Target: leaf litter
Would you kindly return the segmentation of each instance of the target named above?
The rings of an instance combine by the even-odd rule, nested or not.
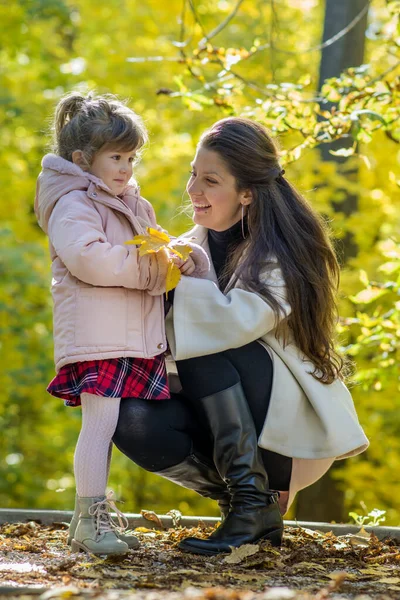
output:
[[[400,547],[395,540],[388,539],[381,541],[375,536],[362,530],[355,535],[336,536],[332,533],[323,533],[298,527],[286,527],[282,548],[272,548],[269,542],[243,546],[229,554],[214,556],[203,556],[184,553],[178,550],[177,543],[186,536],[207,537],[214,529],[201,523],[198,527],[165,529],[159,516],[147,510],[146,517],[154,528],[139,527],[134,531],[141,542],[140,548],[120,557],[96,557],[91,555],[72,553],[66,542],[68,527],[66,523],[55,523],[48,527],[35,522],[0,525],[0,600],[14,598],[21,600],[56,600],[61,598],[115,600],[240,600],[387,600],[400,598]]]

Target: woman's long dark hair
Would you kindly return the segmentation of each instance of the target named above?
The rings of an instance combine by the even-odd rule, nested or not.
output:
[[[238,191],[251,190],[252,202],[247,208],[247,221],[249,234],[232,255],[228,265],[228,272],[238,278],[246,289],[261,294],[272,306],[278,318],[282,309],[267,286],[261,281],[260,274],[268,262],[269,257],[275,257],[279,264],[287,287],[287,299],[291,307],[291,313],[286,321],[294,342],[315,367],[313,376],[325,384],[331,383],[340,375],[343,368],[343,360],[335,350],[335,328],[337,320],[337,308],[336,299],[340,269],[329,236],[326,224],[307,202],[283,176],[279,162],[278,150],[265,128],[260,124],[244,118],[231,117],[219,121],[201,137],[199,147],[217,152],[235,178]],[[287,340],[282,325],[277,331]]]

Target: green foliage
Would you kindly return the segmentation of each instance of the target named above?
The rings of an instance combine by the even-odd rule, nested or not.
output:
[[[336,475],[345,492],[347,511],[363,502],[386,509],[388,523],[400,523],[400,486],[397,475],[400,464],[398,238],[400,220],[399,167],[400,112],[399,83],[399,2],[373,0],[365,64],[325,82],[320,94],[316,94],[324,4],[315,0],[287,0],[284,12],[274,3],[199,0],[182,6],[181,0],[162,5],[156,0],[110,0],[105,5],[91,0],[18,0],[0,8],[0,120],[0,174],[4,198],[0,206],[0,330],[1,334],[0,395],[0,506],[65,508],[73,506],[74,488],[72,473],[73,451],[80,424],[79,410],[67,409],[44,391],[53,374],[49,261],[45,237],[36,224],[32,208],[36,177],[49,142],[49,117],[60,95],[72,89],[96,89],[130,98],[130,105],[142,115],[151,132],[151,142],[136,173],[144,195],[153,203],[160,224],[174,234],[189,228],[191,221],[181,210],[190,162],[200,133],[217,119],[230,114],[244,114],[264,122],[281,141],[287,175],[330,222],[340,255],[350,236],[356,250],[348,256],[342,273],[340,334],[343,346],[356,363],[353,392],[360,418],[372,443],[368,452],[348,462]],[[110,485],[126,500],[126,510],[152,509],[165,512],[174,507],[187,514],[218,514],[215,504],[141,470],[115,451]],[[335,138],[343,141],[334,152],[346,160],[339,164],[321,161],[317,147]],[[349,213],[342,201],[350,195],[358,200]]]
[[[368,145],[378,130],[382,130],[396,142],[400,142],[400,88],[398,79],[390,80],[386,76],[399,65],[399,2],[389,1],[386,7],[386,21],[377,38],[381,43],[379,60],[383,55],[397,57],[397,62],[389,60],[389,67],[383,71],[380,61],[373,60],[368,64],[348,69],[338,77],[334,77],[325,81],[319,93],[315,94],[312,78],[308,73],[294,80],[291,72],[290,83],[286,80],[267,82],[265,76],[255,84],[247,75],[249,70],[254,70],[260,56],[264,58],[267,50],[274,51],[274,43],[255,36],[251,28],[247,37],[236,36],[238,44],[242,42],[244,46],[233,48],[218,44],[212,45],[209,40],[214,37],[214,31],[207,35],[202,18],[193,10],[192,18],[198,29],[198,35],[193,35],[182,51],[182,60],[187,66],[186,81],[182,77],[176,79],[177,91],[168,90],[170,95],[181,98],[184,105],[195,111],[204,110],[213,103],[232,114],[240,112],[263,122],[275,136],[292,132],[300,141],[282,153],[283,163],[298,160],[304,151],[333,141],[350,137],[354,140],[353,146],[331,152],[335,155],[346,157],[355,153],[358,141]],[[276,47],[277,52],[292,54],[292,52]],[[301,44],[297,42],[298,52],[302,53]],[[272,11],[272,2],[265,10]],[[307,54],[310,43],[303,53]],[[286,48],[295,46],[286,43]],[[247,103],[251,94],[251,105]]]
[[[355,512],[350,512],[349,515],[354,521],[357,526],[363,527],[364,525],[369,526],[378,526],[385,521],[386,517],[385,516],[386,512],[378,509],[374,509],[368,513],[364,515],[360,515]]]

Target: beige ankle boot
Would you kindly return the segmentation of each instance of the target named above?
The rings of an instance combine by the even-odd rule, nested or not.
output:
[[[137,549],[140,544],[138,538],[133,535],[123,533],[124,527],[117,525],[110,518],[110,522],[114,528],[116,534],[119,539],[127,544],[130,549]],[[76,527],[77,527],[80,515],[79,504],[79,498],[76,494],[75,501],[74,513],[69,526],[67,542],[70,546],[75,535]],[[112,491],[106,496],[110,501],[112,497]],[[116,508],[112,510],[117,510]]]
[[[73,552],[82,551],[98,555],[126,554],[129,550],[129,546],[118,537],[115,531],[116,526],[113,522],[109,514],[111,509],[116,509],[115,504],[107,497],[101,496],[99,497],[78,497],[78,502],[80,515],[71,544],[71,548]],[[117,515],[120,519],[122,514],[117,509]]]

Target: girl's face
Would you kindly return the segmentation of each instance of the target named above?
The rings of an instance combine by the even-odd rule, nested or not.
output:
[[[238,192],[236,188],[236,181],[217,152],[199,147],[197,151],[192,166],[191,176],[186,187],[194,209],[193,221],[198,224],[217,231],[225,231],[239,221],[241,217],[242,205],[246,205],[252,202],[248,192]]]
[[[127,152],[121,152],[113,150],[101,150],[95,154],[89,171],[104,182],[114,195],[118,195],[122,194],[124,189],[132,176],[133,164],[135,157],[135,151]]]

